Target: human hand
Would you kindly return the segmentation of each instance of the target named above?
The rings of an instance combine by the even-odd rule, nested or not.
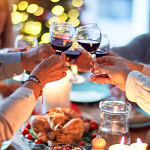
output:
[[[43,87],[44,87],[46,83],[50,83],[49,82],[58,80],[66,76],[66,72],[68,69],[68,67],[66,66],[64,66],[63,62],[59,56],[53,55],[45,59],[35,67],[33,71],[32,71],[30,75],[32,76],[36,76],[40,81]]]
[[[92,58],[90,54],[84,50],[80,49],[75,49],[81,52],[80,56],[78,57],[75,63],[77,65],[78,69],[78,71],[84,72],[88,72],[92,66],[91,66],[90,62],[92,61]],[[62,57],[64,61],[67,65],[71,65],[72,64],[68,61],[67,61],[65,53],[62,53]]]
[[[103,56],[98,58],[93,61],[93,66],[90,71],[94,73],[95,70],[100,72],[104,72],[109,76],[105,77],[104,77],[100,75],[95,75],[91,77],[91,80],[95,82],[103,83],[107,83],[117,85],[120,89],[124,91],[125,89],[125,87],[126,79],[130,71],[131,71],[123,60],[123,59],[119,57],[109,56]]]
[[[21,60],[23,68],[23,69],[27,70],[32,71],[35,66],[46,58],[52,55],[55,55],[55,51],[53,49],[50,44],[46,44],[44,43],[42,44],[41,44],[29,50],[25,51],[24,50],[21,54]]]

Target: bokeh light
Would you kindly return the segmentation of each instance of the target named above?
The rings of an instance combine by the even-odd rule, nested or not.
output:
[[[49,26],[52,22],[59,22],[60,21],[59,17],[54,17],[56,16],[52,17],[48,20],[48,22]]]
[[[68,15],[70,18],[75,17],[75,18],[79,17],[79,11],[76,9],[71,9],[70,11],[69,9]]]
[[[44,43],[49,43],[50,41],[49,36],[50,38],[50,33],[48,32],[46,33],[44,33],[41,37],[41,41]]]
[[[34,14],[35,16],[39,16],[43,14],[44,10],[44,8],[42,7],[38,7],[38,9]]]
[[[63,14],[64,10],[64,7],[60,5],[57,5],[53,7],[51,11],[54,15],[58,16],[62,14]]]
[[[29,3],[26,1],[22,1],[20,2],[19,2],[18,6],[18,10],[21,10],[22,11],[27,9]]]
[[[13,4],[13,12],[17,11],[17,5],[15,4]]]
[[[72,0],[72,5],[75,7],[81,7],[83,4],[83,0]]]
[[[24,32],[28,34],[34,35],[38,35],[41,31],[41,26],[43,25],[39,22],[34,21],[30,21],[26,23],[24,27]]]
[[[64,22],[68,19],[68,15],[65,13],[61,14],[60,16],[58,16],[60,20],[60,21]]]
[[[52,2],[59,2],[61,0],[49,0]]]
[[[35,13],[38,9],[38,5],[36,4],[30,4],[27,9],[27,12],[30,13]]]
[[[13,24],[17,24],[21,22],[22,20],[22,14],[21,13],[16,11],[17,12],[12,12],[11,15],[12,22]]]
[[[67,21],[71,23],[72,23],[73,27],[77,27],[80,23],[80,20],[77,18],[71,18]]]

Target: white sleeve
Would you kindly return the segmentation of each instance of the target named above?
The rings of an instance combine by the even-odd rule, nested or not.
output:
[[[146,112],[150,114],[150,77],[144,75],[137,71],[131,71],[128,76],[126,81],[126,85],[125,89],[126,95],[129,100],[133,102],[135,102]]]
[[[22,88],[17,89],[14,93],[4,100],[4,101],[0,106],[0,142],[10,139],[13,135],[26,120],[28,119],[32,112],[35,106],[36,102],[35,97],[33,93],[33,90],[30,89],[25,87],[20,87]]]

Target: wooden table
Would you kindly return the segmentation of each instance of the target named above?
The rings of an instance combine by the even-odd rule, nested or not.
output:
[[[83,104],[77,103],[79,104],[76,104],[79,109],[80,109],[82,114],[85,118],[94,119],[99,122],[100,120],[100,111],[98,107],[98,103],[94,103],[90,104],[91,105],[85,103]],[[142,128],[132,128],[129,130],[131,139],[131,143],[137,142],[136,141],[136,140],[139,136],[142,140],[142,141],[147,143],[150,144],[150,126]],[[20,138],[19,134],[17,133],[16,133],[12,140],[12,145],[6,150],[30,150],[30,149]]]

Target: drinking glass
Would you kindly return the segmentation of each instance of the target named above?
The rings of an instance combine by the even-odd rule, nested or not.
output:
[[[119,144],[123,136],[125,140],[124,143],[125,144],[129,145],[130,143],[129,129],[128,120],[129,114],[131,110],[131,104],[128,103],[124,101],[116,100],[106,100],[99,103],[100,110],[100,115],[101,119],[100,121],[99,132],[100,136],[106,140],[106,149],[104,150],[108,150],[108,147],[114,144]]]
[[[92,55],[93,53],[94,55],[99,46],[101,41],[101,33],[100,29],[96,23],[90,23],[92,24],[88,24],[78,27],[76,31],[76,37],[79,44],[80,45],[87,51]]]
[[[31,35],[25,35],[21,34],[17,36],[15,40],[15,48],[20,49],[27,49],[27,50],[34,47],[38,45],[38,41],[36,37]],[[22,81],[27,80],[25,79],[29,76],[26,74],[30,74],[30,71],[26,70],[25,72],[24,70],[24,73],[20,75],[14,76],[13,79],[18,81]]]
[[[65,22],[52,22],[50,26],[49,33],[50,31],[50,42],[53,48],[56,52],[57,55],[61,55],[61,53],[65,51],[71,47],[75,37],[75,30],[71,23]]]

